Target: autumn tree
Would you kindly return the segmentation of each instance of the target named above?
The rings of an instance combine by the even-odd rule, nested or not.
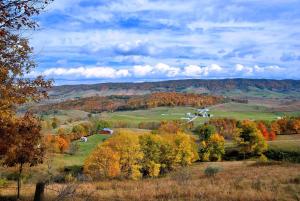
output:
[[[230,118],[211,118],[208,123],[209,125],[213,125],[215,128],[217,133],[223,136],[224,138],[229,139],[231,140],[234,136],[236,129],[237,120]]]
[[[87,175],[91,175],[94,179],[111,178],[117,177],[121,174],[120,161],[120,157],[119,153],[113,150],[109,147],[108,146],[98,145],[94,152],[93,151],[85,161],[84,166],[84,171]]]
[[[200,144],[200,157],[202,161],[221,161],[222,158],[225,153],[225,142],[224,137],[216,133],[215,133],[211,135],[206,139],[203,139]]]
[[[199,126],[195,129],[195,133],[198,135],[200,140],[207,140],[211,137],[210,136],[216,133],[216,130],[215,126],[207,124],[204,124]]]
[[[35,29],[38,25],[31,17],[40,13],[40,12],[51,0],[34,0],[30,1],[8,0],[4,0],[0,2],[0,60],[0,105],[1,117],[9,117],[13,112],[16,105],[22,104],[31,100],[39,100],[47,95],[46,91],[44,89],[50,86],[51,82],[45,80],[40,76],[35,79],[24,78],[24,76],[33,70],[36,66],[32,58],[32,48],[30,47],[27,39],[21,36],[19,30],[24,29]]]
[[[175,134],[179,132],[182,132],[184,130],[183,126],[184,128],[183,122],[176,120],[172,120],[174,121],[164,121],[160,122],[160,124],[158,129],[158,133],[163,134]]]
[[[239,131],[236,135],[234,139],[238,146],[240,150],[240,152],[244,154],[244,159],[246,154],[251,154],[260,155],[264,154],[262,153],[267,150],[267,144],[261,132],[260,131],[256,126],[255,122],[249,121],[250,120],[246,120],[241,122],[238,124]]]
[[[80,134],[82,136],[86,136],[87,134],[86,130],[85,129],[81,124],[76,124],[78,125],[74,125],[72,129],[72,132],[78,134]]]
[[[98,171],[102,176],[107,175],[131,179],[137,179],[142,176],[140,171],[141,167],[141,162],[143,158],[143,154],[139,143],[139,139],[138,135],[129,134],[125,132],[115,135],[108,139],[96,148],[96,149],[91,155],[85,162],[85,171],[89,174],[94,178],[99,177],[99,173],[95,175],[91,168],[96,168],[95,171]],[[115,164],[112,160],[112,163],[107,163],[109,159],[106,157],[111,157],[119,161]],[[101,161],[96,157],[105,157]],[[106,154],[104,150],[110,150]],[[115,173],[107,174],[110,172],[114,172]],[[105,156],[103,155],[109,154],[109,156]]]
[[[62,153],[63,153],[69,148],[70,142],[66,139],[60,136],[56,136],[55,138],[56,142],[56,146],[57,146],[61,154]]]
[[[24,164],[36,165],[42,161],[43,151],[42,144],[40,144],[40,127],[38,121],[32,115],[27,114],[23,117],[16,117],[15,110],[18,105],[31,101],[38,101],[47,96],[46,89],[51,86],[51,81],[45,81],[43,77],[39,76],[34,79],[25,78],[25,75],[31,72],[36,66],[32,57],[32,49],[29,44],[27,39],[21,35],[21,30],[28,29],[34,29],[38,26],[32,17],[39,14],[51,0],[33,0],[29,1],[9,0],[2,0],[0,3],[0,89],[0,160],[4,162],[4,165],[10,166],[19,165],[18,194],[19,199],[20,185],[20,177],[22,173],[22,169]]]
[[[141,149],[144,155],[142,163],[143,164],[142,171],[143,175],[149,176],[151,177],[155,177],[159,175],[162,168],[166,167],[166,164],[162,164],[163,162],[161,155],[162,156],[163,147],[165,143],[160,135],[152,134],[146,134],[140,136],[140,141]]]
[[[0,139],[1,151],[6,154],[2,156],[3,164],[10,167],[17,166],[18,168],[18,173],[17,182],[18,186],[17,191],[17,197],[19,198],[20,194],[22,173],[24,165],[28,164],[32,166],[42,163],[43,159],[44,151],[44,147],[42,143],[42,136],[40,132],[41,128],[39,123],[37,119],[30,114],[27,114],[23,117],[14,119],[9,121],[5,123],[5,127],[1,123],[0,131],[0,135],[8,131],[10,139],[6,140]],[[10,144],[4,144],[8,142]]]
[[[257,123],[257,128],[259,129],[263,136],[264,136],[265,140],[269,140],[269,132],[266,126],[263,122],[262,122],[261,121]]]
[[[123,132],[113,136],[97,147],[84,163],[84,171],[93,178],[104,178],[119,177],[133,179],[138,179],[143,176],[148,177],[155,177],[174,169],[179,166],[184,166],[191,165],[194,161],[198,160],[197,146],[193,137],[184,133],[168,134],[158,135],[160,134],[140,134],[123,131]]]

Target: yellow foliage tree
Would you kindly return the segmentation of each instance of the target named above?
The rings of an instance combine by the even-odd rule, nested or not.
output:
[[[175,152],[175,160],[179,165],[184,166],[191,165],[192,163],[193,162],[199,159],[199,156],[197,150],[197,146],[194,139],[189,135],[181,132],[179,133],[178,133],[172,137],[171,136],[172,142],[173,144],[174,142]]]
[[[121,132],[118,134],[113,136],[97,147],[95,151],[89,156],[84,165],[84,171],[93,178],[112,177],[118,177],[134,179],[138,179],[144,176],[154,177],[171,170],[178,166],[186,166],[197,160],[198,160],[197,146],[194,138],[184,133],[159,135],[155,134],[143,134],[139,135],[135,133],[125,132]]]
[[[205,139],[201,142],[200,155],[202,161],[220,161],[225,153],[225,142],[224,137],[216,133],[214,133],[207,139]]]
[[[139,143],[139,139],[138,135],[132,134],[122,133],[122,132],[110,138],[100,145],[98,147],[92,154],[86,162],[85,168],[88,168],[88,164],[97,164],[93,161],[97,158],[93,155],[97,154],[102,157],[107,154],[102,149],[106,148],[107,149],[111,149],[111,155],[118,156],[118,165],[120,170],[119,174],[112,175],[115,177],[119,176],[125,178],[135,179],[139,179],[142,175],[140,171],[141,167],[141,162],[143,158],[143,153]],[[98,166],[95,166],[99,169],[105,169],[107,170],[111,168],[109,164],[102,163],[98,163]],[[90,171],[92,177],[95,178],[99,175],[93,175],[93,172]]]
[[[99,145],[96,149],[86,160],[84,164],[84,172],[89,175],[90,175],[94,178],[113,178],[119,176],[121,171],[120,166],[120,156],[117,152],[112,150],[111,148],[107,146],[103,146]]]
[[[256,126],[255,122],[254,122],[246,120],[240,123],[238,127],[239,127],[239,131],[235,137],[235,141],[237,144],[240,150],[240,152],[244,154],[244,159],[246,154],[254,154],[259,155],[263,154],[263,152],[267,150],[267,144],[262,134],[258,128]]]

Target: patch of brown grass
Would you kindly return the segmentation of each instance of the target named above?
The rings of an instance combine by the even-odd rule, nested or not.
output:
[[[226,201],[262,201],[285,200],[300,200],[300,185],[299,181],[300,171],[300,164],[287,164],[275,163],[271,165],[252,165],[256,162],[221,162],[219,163],[200,163],[192,166],[187,169],[179,171],[162,178],[152,179],[147,179],[136,181],[117,180],[92,182],[78,183],[76,200],[84,200],[84,196],[78,196],[84,192],[91,195],[91,200],[106,200],[121,201],[125,200],[136,201],[169,200],[181,200]],[[221,167],[223,170],[213,177],[209,177],[204,174],[204,169],[212,164]],[[55,192],[46,189],[47,200],[51,200],[50,197],[55,198]],[[54,189],[62,188],[63,184],[54,184],[47,187]],[[6,191],[0,190],[0,195],[8,195],[10,191]],[[180,173],[189,175],[187,177],[175,177]],[[180,182],[180,178],[185,178],[184,182]],[[75,200],[73,198],[68,200]]]

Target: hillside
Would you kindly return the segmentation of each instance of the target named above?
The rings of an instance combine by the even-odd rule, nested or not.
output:
[[[154,93],[145,95],[118,95],[104,96],[95,96],[83,98],[71,99],[67,100],[57,103],[48,104],[39,106],[33,106],[32,110],[36,112],[46,111],[53,110],[82,110],[88,112],[100,112],[107,111],[111,112],[116,111],[129,110],[146,109],[164,106],[183,106],[204,107],[213,105],[227,101],[223,97],[207,95],[198,94],[167,92],[158,92]]]
[[[129,83],[106,83],[86,85],[67,85],[54,87],[49,93],[51,100],[60,100],[64,99],[88,97],[97,95],[101,96],[120,95],[142,95],[157,92],[180,92],[199,93],[197,94],[205,93],[217,95],[222,95],[243,98],[255,97],[270,98],[300,98],[300,80],[280,80],[258,79],[226,79],[212,80],[190,79],[188,80],[175,80],[155,82]]]

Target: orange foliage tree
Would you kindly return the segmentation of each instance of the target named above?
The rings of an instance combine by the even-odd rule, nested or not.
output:
[[[29,44],[27,39],[21,35],[23,29],[35,29],[37,25],[32,16],[39,14],[51,0],[33,0],[29,1],[11,0],[2,0],[0,3],[0,77],[0,161],[4,162],[4,165],[12,166],[19,165],[18,188],[17,199],[20,195],[20,179],[22,172],[23,165],[27,163],[31,165],[36,165],[42,161],[43,153],[40,142],[40,128],[38,120],[28,113],[23,117],[16,117],[15,110],[17,105],[23,104],[30,101],[37,101],[47,96],[46,88],[51,87],[51,81],[46,81],[40,76],[34,79],[25,78],[25,75],[31,72],[36,66],[32,58],[32,49]]]
[[[264,123],[260,121],[260,122],[257,123],[257,127],[260,131],[264,137],[266,139],[264,140],[269,140],[269,135],[270,135],[267,129],[267,128]]]

